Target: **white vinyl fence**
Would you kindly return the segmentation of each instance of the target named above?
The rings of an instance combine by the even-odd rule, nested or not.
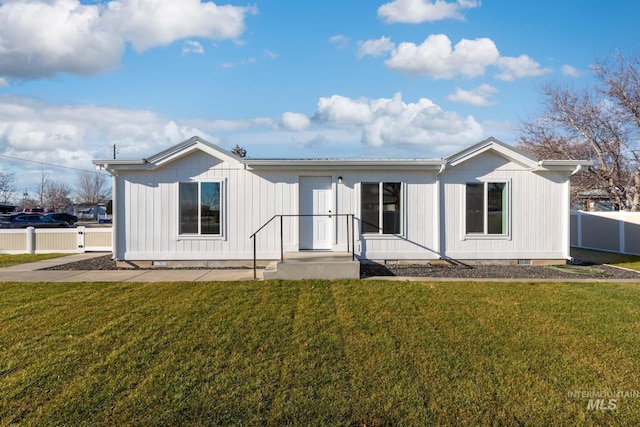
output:
[[[571,213],[571,246],[588,249],[592,249],[636,255],[640,255],[640,212],[590,212],[576,211]]]
[[[0,254],[28,254],[51,253],[79,253],[95,251],[111,252],[112,248],[112,227],[86,227],[80,226],[76,228],[63,228],[59,229],[33,228],[0,230]]]

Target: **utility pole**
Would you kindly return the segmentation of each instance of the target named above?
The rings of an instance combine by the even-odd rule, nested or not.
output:
[[[116,148],[116,144],[113,144],[113,158],[115,161],[117,152]]]

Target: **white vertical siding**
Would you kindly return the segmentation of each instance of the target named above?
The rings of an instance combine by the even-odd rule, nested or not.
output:
[[[319,175],[332,176],[335,213],[360,215],[360,191],[362,182],[401,182],[403,186],[403,222],[401,235],[359,235],[359,225],[356,223],[356,252],[369,259],[435,259],[442,255],[458,259],[563,258],[566,254],[566,219],[558,203],[566,199],[566,174],[559,172],[533,172],[490,152],[483,153],[443,172],[439,178],[435,170],[367,170],[361,169],[321,171],[271,170],[246,170],[240,162],[224,162],[201,152],[195,152],[152,171],[120,171],[117,177],[116,226],[116,258],[134,260],[179,260],[250,259],[253,255],[253,243],[249,236],[276,214],[299,214],[299,176]],[[464,234],[464,212],[465,182],[501,180],[509,182],[510,204],[509,216],[510,232],[508,238],[470,238]],[[178,236],[178,182],[217,180],[223,183],[223,237]],[[258,234],[257,246],[259,259],[278,258],[280,254],[280,222],[278,218]],[[298,219],[294,217],[283,220],[284,251],[297,251],[299,238]],[[345,217],[335,217],[332,241],[334,250],[346,250],[349,238]]]
[[[565,244],[566,220],[563,214],[567,211],[559,204],[566,199],[563,194],[567,188],[565,184],[568,177],[560,172],[533,172],[492,153],[484,153],[446,171],[442,175],[443,189],[441,198],[444,208],[443,222],[444,244],[443,251],[446,257],[457,259],[518,259],[541,258],[562,258],[566,256]],[[465,236],[464,209],[465,183],[474,181],[491,182],[492,180],[509,182],[510,198],[510,208],[509,212],[510,232],[508,238],[500,236],[486,236],[479,238]]]
[[[360,184],[367,182],[399,182],[403,184],[403,219],[402,232],[401,236],[366,234],[362,238],[361,244],[365,251],[362,255],[369,259],[438,259],[436,236],[433,232],[433,224],[437,219],[436,208],[433,203],[436,186],[436,171],[413,171],[361,171],[342,174],[347,185],[353,184],[353,188],[350,188],[349,195],[345,195],[353,213],[360,217]]]
[[[122,219],[117,225],[120,238],[116,256],[121,259],[142,260],[233,259],[248,259],[252,257],[253,245],[249,236],[276,214],[298,214],[298,172],[271,171],[267,172],[246,171],[240,163],[226,163],[201,153],[196,153],[175,161],[157,170],[149,171],[120,171],[117,179],[120,200],[125,200],[117,214]],[[223,237],[198,237],[178,236],[178,182],[203,181],[218,180],[223,183]],[[257,240],[258,256],[264,258],[274,258],[280,255],[280,220],[275,220],[260,233]],[[297,247],[297,220],[287,217],[284,221],[285,248]]]
[[[153,171],[120,171],[117,178],[119,199],[125,201],[117,207],[120,221],[116,222],[118,237],[117,258],[131,260],[250,259],[253,253],[253,243],[249,236],[276,214],[299,214],[299,177],[309,175],[332,175],[336,213],[360,215],[359,192],[361,182],[403,182],[404,223],[402,236],[365,236],[363,244],[359,245],[360,236],[356,233],[356,250],[360,246],[367,251],[361,255],[374,259],[436,259],[433,224],[437,219],[433,204],[436,175],[434,171],[387,172],[383,171],[317,172],[308,173],[292,170],[248,171],[239,163],[226,163],[201,153],[194,153]],[[178,235],[178,183],[181,182],[219,180],[223,183],[224,232],[222,237],[190,237]],[[259,233],[257,242],[258,258],[278,258],[280,251],[280,222],[278,218]],[[294,217],[283,220],[285,252],[298,250],[298,219]],[[346,217],[334,217],[333,250],[346,250],[348,241]],[[338,176],[343,176],[343,182],[338,184]]]

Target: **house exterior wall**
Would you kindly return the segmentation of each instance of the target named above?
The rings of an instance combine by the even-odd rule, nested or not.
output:
[[[291,203],[296,196],[293,189],[297,184],[280,175],[265,176],[247,172],[240,163],[223,162],[210,156],[194,153],[155,170],[149,171],[121,171],[117,179],[119,204],[117,208],[120,220],[115,221],[118,233],[116,258],[130,260],[180,260],[251,259],[253,255],[251,242],[249,236],[276,213],[292,213],[297,202]],[[194,182],[199,181],[222,181],[222,236],[180,236],[178,221],[178,187],[180,182]],[[271,226],[262,232],[258,241],[258,251],[268,258],[274,258],[279,252],[279,228]]]
[[[165,157],[158,154],[154,169],[146,169],[146,164],[124,165],[114,173],[114,255],[119,260],[164,261],[252,260],[253,256],[253,241],[250,236],[276,215],[293,215],[282,220],[283,247],[285,252],[299,251],[299,235],[300,177],[320,176],[331,177],[334,214],[355,214],[355,253],[361,257],[374,260],[430,260],[442,257],[464,260],[565,259],[569,256],[569,170],[557,171],[538,167],[533,160],[525,160],[492,150],[456,157],[439,171],[439,164],[420,167],[408,162],[395,166],[385,164],[374,166],[366,162],[345,164],[338,162],[320,167],[310,163],[246,164],[229,156],[196,149],[164,161]],[[179,234],[179,183],[217,181],[221,183],[222,236],[187,236]],[[497,182],[508,182],[508,233],[504,235],[465,235],[465,187],[467,182]],[[402,231],[396,235],[361,233],[361,205],[362,183],[402,183]],[[257,258],[263,260],[280,258],[281,225],[279,218],[265,226],[256,239]],[[350,225],[344,217],[334,217],[332,225],[332,251],[346,251],[351,243]]]
[[[194,153],[155,170],[147,171],[120,171],[115,180],[117,187],[116,220],[114,227],[116,234],[116,258],[126,260],[247,260],[253,258],[253,243],[249,236],[276,214],[295,215],[299,213],[299,182],[301,176],[331,176],[335,213],[360,215],[360,194],[362,182],[401,182],[403,186],[403,233],[398,236],[365,234],[360,240],[360,227],[356,220],[356,253],[371,259],[438,259],[436,235],[437,220],[435,206],[436,171],[382,171],[262,170],[248,170],[240,163],[224,162],[207,155]],[[178,182],[204,181],[217,180],[223,182],[223,237],[180,236],[178,232]],[[280,255],[280,221],[275,219],[257,235],[257,255],[259,259],[277,259]],[[299,250],[299,220],[295,217],[283,218],[284,252]],[[332,250],[346,251],[351,238],[345,217],[334,217]],[[338,183],[338,176],[342,177],[342,183]]]
[[[356,245],[356,250],[364,257],[374,260],[389,260],[412,259],[421,260],[438,259],[437,236],[438,221],[437,214],[436,184],[437,170],[414,171],[360,171],[356,173],[344,174],[345,178],[344,182],[353,184],[345,195],[348,199],[345,203],[351,201],[356,218],[361,218],[361,183],[390,182],[398,182],[402,184],[402,230],[400,235],[368,234],[360,234],[360,227],[356,227],[357,235],[360,240]]]
[[[442,247],[445,257],[461,260],[484,259],[559,259],[568,258],[568,222],[569,212],[568,189],[568,177],[566,172],[533,172],[496,154],[485,152],[458,165],[444,172],[441,179],[443,188],[441,196],[443,229],[442,238]],[[465,185],[469,182],[498,182],[507,181],[509,194],[508,223],[509,231],[507,236],[486,235],[482,236],[465,235]]]

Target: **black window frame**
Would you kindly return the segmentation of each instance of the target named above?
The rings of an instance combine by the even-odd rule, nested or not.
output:
[[[402,235],[405,229],[404,206],[404,183],[393,181],[369,181],[361,183],[360,198],[361,229],[363,235]]]
[[[493,180],[470,182],[466,183],[464,192],[465,202],[463,215],[465,236],[470,237],[478,236],[485,237],[506,237],[510,236],[511,204],[510,190],[511,186],[509,180],[491,179]],[[496,222],[497,213],[500,213],[499,220]],[[481,218],[476,217],[481,214]],[[473,208],[473,212],[469,211]]]
[[[186,181],[178,183],[178,235],[182,237],[190,237],[219,238],[224,236],[226,217],[224,207],[224,182],[220,180],[208,180],[204,181]],[[213,198],[217,192],[217,200],[205,200],[210,190]],[[211,190],[206,187],[203,191],[203,187],[213,186]]]

